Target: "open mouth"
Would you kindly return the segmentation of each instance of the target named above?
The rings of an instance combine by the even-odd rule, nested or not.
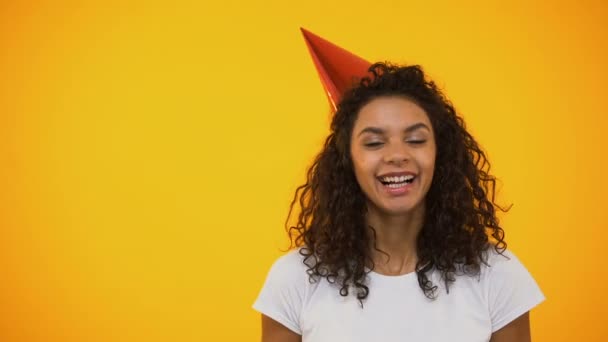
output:
[[[380,177],[379,180],[383,185],[389,188],[400,188],[412,183],[414,181],[415,177],[414,175],[402,175],[404,176],[388,177]]]

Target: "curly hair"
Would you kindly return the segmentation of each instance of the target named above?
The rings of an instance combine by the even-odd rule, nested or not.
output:
[[[495,203],[495,177],[489,173],[490,164],[480,146],[466,129],[464,121],[434,82],[428,79],[420,66],[398,66],[387,63],[375,63],[369,69],[369,76],[361,79],[355,86],[345,93],[332,119],[329,135],[306,175],[306,182],[297,188],[285,223],[292,247],[303,247],[298,251],[304,258],[310,282],[324,278],[340,287],[339,294],[346,297],[351,287],[355,288],[357,297],[361,303],[369,295],[369,288],[366,284],[366,275],[373,270],[374,263],[371,257],[370,243],[376,244],[368,233],[367,227],[375,234],[374,228],[366,225],[366,198],[355,177],[350,152],[352,131],[360,109],[376,97],[401,96],[415,102],[426,112],[434,129],[437,150],[433,180],[425,199],[426,210],[423,225],[416,242],[418,259],[415,269],[419,285],[425,296],[431,299],[436,298],[437,287],[429,278],[429,271],[437,270],[448,289],[461,269],[468,275],[479,275],[481,263],[487,264],[486,250],[493,248],[501,255],[506,248],[503,230],[496,215],[497,210],[506,211]],[[300,210],[294,225],[289,225],[296,203]]]

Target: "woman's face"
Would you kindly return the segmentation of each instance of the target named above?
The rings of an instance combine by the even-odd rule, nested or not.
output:
[[[351,139],[351,155],[356,178],[368,201],[368,209],[378,211],[383,214],[393,215],[408,214],[423,207],[425,197],[431,185],[434,171],[436,148],[433,130],[426,112],[419,106],[405,97],[377,97],[361,108],[355,122]]]

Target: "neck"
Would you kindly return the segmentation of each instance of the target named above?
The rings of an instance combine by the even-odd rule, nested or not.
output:
[[[377,210],[368,210],[367,219],[367,224],[375,229],[375,239],[373,230],[369,229],[371,258],[374,263],[375,269],[381,273],[389,275],[395,275],[409,273],[414,271],[417,260],[417,239],[423,225],[424,219],[424,205],[409,212],[404,214],[394,215],[380,212]]]

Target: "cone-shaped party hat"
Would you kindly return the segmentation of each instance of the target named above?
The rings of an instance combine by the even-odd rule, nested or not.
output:
[[[367,71],[371,64],[367,61],[336,45],[302,28],[300,28],[322,83],[326,91],[330,104],[335,112],[336,108],[344,92],[353,86],[353,80],[369,75]]]

